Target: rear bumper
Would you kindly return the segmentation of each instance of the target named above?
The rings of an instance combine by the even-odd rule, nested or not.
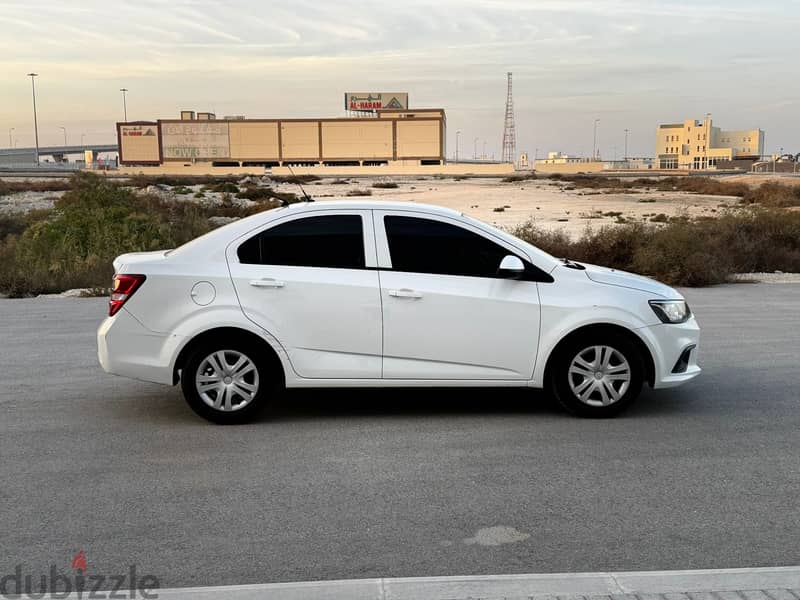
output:
[[[686,323],[678,324],[661,324],[643,328],[638,330],[647,340],[651,347],[655,365],[654,389],[660,389],[678,386],[700,375],[701,369],[697,362],[699,349],[700,329],[693,316]],[[683,353],[690,349],[687,361],[675,371]]]
[[[97,330],[98,359],[103,369],[109,373],[150,382],[170,385],[174,384],[173,373],[173,362],[181,340],[180,336],[161,334],[148,330],[123,307],[115,316],[106,318]]]

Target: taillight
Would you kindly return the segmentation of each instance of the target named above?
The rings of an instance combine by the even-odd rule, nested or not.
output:
[[[109,316],[114,316],[124,304],[142,284],[146,279],[145,275],[133,274],[117,274],[114,278],[112,292],[109,303]]]

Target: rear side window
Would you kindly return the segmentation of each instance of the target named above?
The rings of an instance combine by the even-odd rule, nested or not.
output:
[[[398,271],[481,277],[496,277],[500,263],[505,256],[511,254],[508,250],[482,236],[460,227],[434,220],[414,217],[396,216],[385,216],[384,221],[393,269]]]
[[[260,233],[241,244],[237,252],[240,262],[244,264],[253,264],[337,268],[365,268],[362,217],[357,215],[327,215],[301,218],[277,225]]]

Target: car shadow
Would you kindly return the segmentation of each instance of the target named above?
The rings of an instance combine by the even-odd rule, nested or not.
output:
[[[256,417],[255,423],[364,418],[423,418],[441,416],[503,416],[518,415],[544,419],[575,419],[548,393],[540,389],[520,388],[351,388],[295,389],[286,390],[271,406]],[[206,422],[186,405],[179,386],[168,388],[143,384],[144,388],[123,395],[124,400],[100,405],[119,419],[155,423],[192,425]],[[704,410],[702,395],[691,385],[685,388],[655,391],[645,386],[639,399],[616,418],[637,419],[676,414],[692,415]]]

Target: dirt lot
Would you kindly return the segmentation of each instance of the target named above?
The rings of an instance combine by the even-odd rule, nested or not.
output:
[[[542,227],[563,229],[572,234],[580,232],[588,225],[614,224],[623,220],[649,220],[660,213],[667,217],[687,213],[692,216],[704,215],[711,216],[726,205],[736,205],[736,197],[706,196],[683,192],[650,191],[643,189],[610,192],[600,189],[576,189],[570,182],[546,179],[506,183],[496,178],[450,179],[410,178],[349,178],[338,180],[328,178],[307,184],[306,191],[320,201],[345,198],[368,198],[356,195],[359,190],[371,192],[371,198],[434,204],[449,207],[500,227],[512,227],[533,218]],[[38,208],[52,208],[53,201],[64,192],[21,192],[0,197],[0,212],[23,212]],[[260,182],[280,192],[300,193],[296,184],[274,183],[263,177]],[[192,194],[174,195],[169,189],[157,190],[159,194],[186,201],[194,201],[193,194],[203,186],[191,186]],[[374,183],[396,182],[399,187],[392,189],[373,188]],[[206,192],[204,201],[219,202],[222,195]]]
[[[328,179],[305,186],[308,193],[321,200],[344,197],[350,189],[371,189],[373,198],[435,204],[451,208],[500,227],[512,227],[533,218],[543,227],[564,229],[571,233],[580,233],[588,224],[595,225],[616,223],[619,219],[647,220],[660,213],[671,216],[688,212],[691,216],[710,215],[720,210],[720,205],[734,205],[739,201],[737,197],[705,196],[681,192],[637,191],[606,193],[601,190],[576,189],[568,182],[543,179],[506,184],[497,179],[462,179],[461,181],[440,179],[393,179],[398,185],[398,189],[372,189],[372,180],[358,179],[346,185],[332,185]],[[281,184],[279,191],[296,191],[296,186]]]

